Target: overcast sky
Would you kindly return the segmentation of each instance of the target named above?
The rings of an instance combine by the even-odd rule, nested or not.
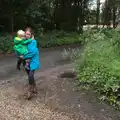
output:
[[[105,2],[105,0],[101,0],[101,2]]]
[[[91,9],[96,9],[96,7],[97,3],[96,5],[97,0],[94,0],[93,2],[93,6],[92,4]],[[104,0],[100,0],[101,3],[104,3],[106,1]]]

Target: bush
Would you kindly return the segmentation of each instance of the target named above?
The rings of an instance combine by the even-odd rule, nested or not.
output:
[[[68,33],[64,31],[58,31],[54,30],[54,31],[43,34],[41,31],[37,31],[35,35],[36,38],[34,39],[36,39],[38,43],[38,47],[46,48],[51,47],[55,47],[63,45],[67,45],[72,44],[81,43],[82,39],[81,41],[81,38],[80,38],[78,33],[73,32]],[[3,53],[9,53],[13,52],[13,44],[14,46],[13,38],[15,35],[12,37],[12,34],[11,36],[8,34],[5,33],[3,34],[4,33],[0,34],[0,52]]]
[[[38,38],[40,39],[39,43],[42,48],[54,47],[64,45],[76,44],[79,43],[77,44],[81,43],[81,39],[79,38],[79,34],[77,33],[72,32],[74,33],[67,33],[63,31],[58,31],[60,32],[56,31],[54,31],[51,33],[52,32],[44,34],[43,36],[39,36]]]
[[[120,108],[120,103],[118,100],[120,97],[120,39],[120,32],[119,30],[115,30],[101,29],[100,30],[90,31],[86,32],[86,38],[84,34],[85,49],[84,52],[81,57],[77,60],[76,61],[76,67],[77,77],[80,83],[87,83],[89,87],[92,87],[103,96],[100,98],[103,100],[107,100],[110,104],[115,106],[116,108]]]
[[[8,35],[9,34],[4,34],[3,36],[3,33],[0,37],[0,53],[5,53],[3,54],[8,53],[14,52],[13,51],[13,40],[12,36]]]

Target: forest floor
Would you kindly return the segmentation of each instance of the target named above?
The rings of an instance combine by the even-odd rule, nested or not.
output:
[[[120,116],[119,111],[114,110],[114,109],[105,103],[100,103],[97,97],[96,93],[95,93],[91,90],[85,90],[79,89],[78,91],[76,84],[77,84],[75,78],[60,78],[59,75],[64,72],[67,71],[72,71],[74,66],[70,61],[63,61],[61,57],[61,53],[63,49],[64,48],[55,48],[51,49],[41,50],[40,55],[41,65],[41,69],[36,72],[35,75],[36,80],[37,84],[38,92],[37,96],[34,96],[32,100],[28,101],[23,98],[23,90],[24,84],[27,78],[26,73],[22,70],[20,71],[16,70],[16,60],[14,56],[10,56],[2,57],[0,59],[0,110],[0,116],[1,120],[120,120]],[[81,51],[82,53],[82,48]]]

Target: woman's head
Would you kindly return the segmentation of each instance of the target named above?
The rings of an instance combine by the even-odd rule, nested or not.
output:
[[[33,35],[33,30],[29,27],[25,29],[25,35],[26,39],[28,39],[32,37]]]

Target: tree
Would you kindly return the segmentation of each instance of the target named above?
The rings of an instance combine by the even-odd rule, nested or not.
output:
[[[1,24],[5,26],[6,29],[7,27],[7,31],[12,32],[14,31],[16,25],[13,25],[16,23],[16,19],[19,15],[20,16],[23,18],[25,17],[25,14],[24,14],[26,10],[28,5],[33,1],[31,0],[20,0],[22,1],[14,0],[3,0],[0,2],[0,6],[1,10],[0,9],[1,15],[1,19],[0,17],[1,21]]]
[[[99,25],[99,21],[100,11],[100,0],[97,0],[97,10],[96,17],[96,21],[97,27]]]
[[[119,14],[120,4],[119,0],[113,0],[115,1],[111,0],[106,0],[104,5],[103,8],[103,18],[102,16],[103,20],[103,25],[107,25],[109,28],[110,23],[114,24],[113,25],[113,28],[117,27],[116,26],[117,20],[118,22],[117,17],[118,19],[117,15]]]

